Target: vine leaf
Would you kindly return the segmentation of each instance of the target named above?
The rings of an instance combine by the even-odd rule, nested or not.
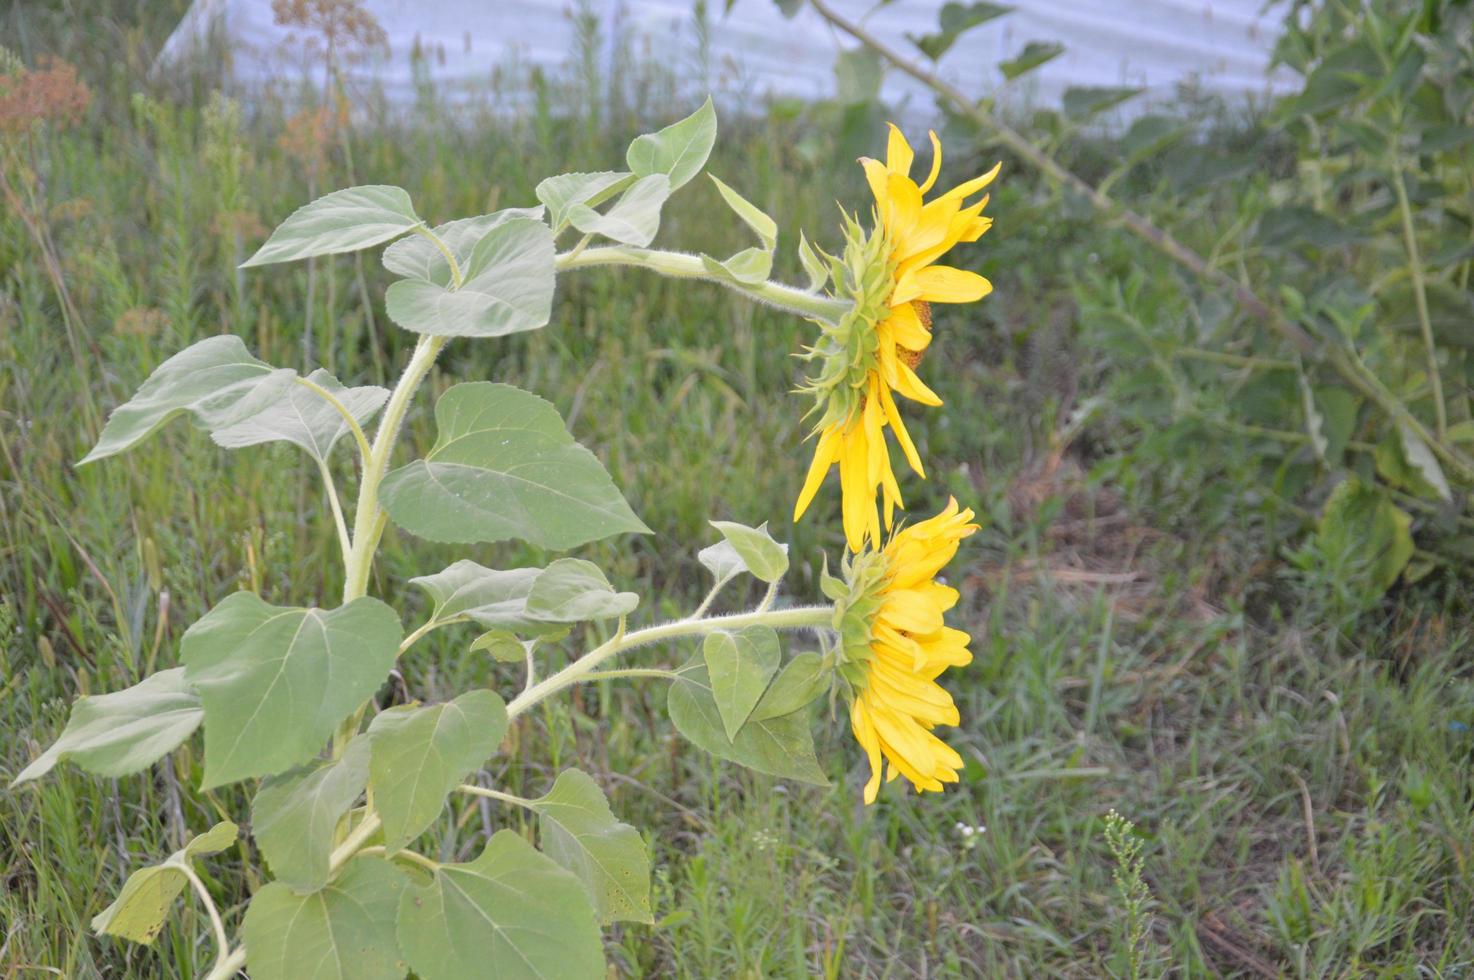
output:
[[[422,235],[415,235],[396,241],[383,251],[382,262],[386,269],[398,275],[448,287],[452,281],[451,268],[444,255],[435,243]],[[432,231],[447,247],[455,258],[457,265],[464,273],[476,245],[496,226],[515,219],[542,220],[543,207],[529,208],[510,208],[483,215],[455,220],[435,227]]]
[[[587,774],[574,768],[560,772],[550,793],[532,803],[540,818],[541,850],[580,879],[589,892],[602,924],[618,921],[653,922],[650,904],[650,865],[644,842],[635,828],[616,819],[600,786]]]
[[[822,786],[829,784],[816,759],[807,711],[802,710],[781,716],[748,721],[734,738],[729,738],[715,700],[706,666],[698,656],[679,669],[679,677],[671,684],[668,706],[671,720],[681,734],[698,747],[712,754],[761,772]],[[761,702],[754,714],[762,714]]]
[[[628,147],[626,158],[630,171],[641,177],[664,173],[669,179],[671,192],[678,189],[697,175],[706,163],[716,139],[717,117],[710,97],[695,113],[655,133],[638,136]]]
[[[192,840],[162,863],[139,869],[130,874],[116,899],[92,920],[91,927],[99,935],[112,935],[142,944],[150,944],[157,937],[174,902],[188,884],[187,870],[194,859],[223,851],[237,841],[238,827],[225,820]]]
[[[763,695],[782,658],[778,634],[768,626],[754,625],[738,631],[719,630],[708,635],[703,642],[703,657],[706,664],[712,695],[728,741],[735,739]]]
[[[526,599],[526,612],[535,618],[552,623],[568,623],[615,618],[627,615],[639,605],[639,596],[631,592],[616,592],[600,569],[592,563],[581,559],[564,558],[554,562],[537,576]]]
[[[409,886],[399,902],[398,939],[410,968],[423,980],[477,980],[491,975],[503,980],[550,980],[554,978],[595,978],[605,976],[603,945],[593,907],[582,882],[511,830],[502,830],[493,835],[481,855],[471,863],[440,865],[428,886]]]
[[[393,855],[430,826],[440,814],[448,794],[495,752],[509,724],[503,700],[490,690],[474,690],[442,705],[392,707],[378,715],[367,729],[372,745],[369,775],[374,802],[382,821],[386,851]]]
[[[112,411],[95,446],[78,463],[82,465],[127,451],[179,414],[191,413],[201,428],[211,430],[229,427],[261,413],[278,402],[297,377],[293,369],[278,369],[252,356],[238,336],[224,335],[205,339],[170,357],[149,376],[130,400]]]
[[[546,548],[568,548],[623,532],[648,533],[649,529],[635,516],[596,457],[574,441],[551,403],[510,385],[476,381],[451,387],[435,405],[438,439],[426,457],[389,473],[381,484],[380,497],[391,518],[403,529],[429,540],[460,543],[489,542],[518,538]]]
[[[388,605],[366,596],[332,610],[272,606],[250,592],[236,592],[188,629],[182,640],[185,680],[200,692],[205,714],[205,790],[247,777],[275,774],[313,758],[340,722],[376,692],[392,666],[403,631],[397,616]]]
[[[406,233],[422,223],[414,210],[409,194],[401,188],[388,185],[364,185],[332,192],[300,208],[281,223],[256,253],[243,264],[242,268],[295,260],[312,256],[355,251],[373,246]]]
[[[395,938],[395,925],[402,896],[410,887],[406,877],[381,857],[363,856],[352,859],[332,882],[321,889],[301,896],[281,882],[268,883],[253,897],[242,925],[251,980],[402,980],[408,970]]]
[[[360,736],[348,743],[340,759],[299,768],[265,780],[253,800],[251,812],[251,831],[275,878],[298,892],[321,889],[328,882],[335,829],[363,791],[368,779],[369,741]]]
[[[385,295],[385,312],[399,326],[420,334],[454,337],[493,337],[542,328],[550,318],[556,278],[554,237],[543,221],[517,218],[496,223],[476,244],[464,265],[465,282],[457,289],[422,279],[404,279],[391,284]]]
[[[198,695],[185,684],[182,667],[158,672],[131,688],[109,694],[79,697],[74,703],[66,728],[53,744],[15,777],[11,787],[43,776],[60,762],[69,760],[88,771],[103,776],[117,777],[136,773],[156,761],[185,741],[200,724],[204,716]]]
[[[261,412],[233,425],[215,429],[211,438],[223,448],[238,448],[276,441],[292,442],[320,462],[325,462],[336,443],[351,431],[345,418],[323,397],[303,384],[293,384],[277,402]],[[389,390],[377,386],[345,387],[328,371],[318,368],[307,379],[333,394],[361,427],[371,419],[389,398]]]

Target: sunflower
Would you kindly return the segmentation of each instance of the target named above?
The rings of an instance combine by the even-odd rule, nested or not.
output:
[[[939,515],[895,533],[881,551],[867,551],[846,561],[844,582],[826,576],[825,588],[836,601],[836,621],[842,644],[840,671],[851,688],[851,723],[853,734],[869,758],[871,773],[863,794],[867,805],[875,800],[881,779],[882,757],[888,761],[887,781],[904,775],[919,792],[941,791],[945,783],[956,782],[963,763],[959,754],[931,732],[938,725],[957,726],[960,717],[951,696],[935,681],[947,668],[971,662],[968,633],[944,625],[944,613],[956,604],[959,592],[933,579],[955,554],[960,540],[978,530],[972,509],[960,510],[954,498]]]
[[[976,241],[993,223],[982,214],[989,197],[967,204],[967,199],[992,182],[1000,166],[926,202],[924,196],[935,184],[941,164],[941,146],[932,132],[932,167],[925,181],[918,185],[910,176],[914,153],[898,128],[891,124],[886,164],[867,158],[860,160],[877,205],[870,231],[848,218],[843,258],[830,257],[835,295],[852,303],[838,324],[820,324],[824,336],[805,356],[821,361],[821,371],[804,385],[816,400],[818,444],[795,508],[795,521],[804,513],[832,465],[839,466],[844,527],[849,548],[857,553],[868,539],[877,548],[881,542],[881,520],[875,505],[877,491],[882,495],[885,529],[892,528],[895,508],[903,506],[883,429],[890,427],[911,468],[924,479],[924,467],[897,408],[893,392],[932,407],[942,402],[915,372],[931,339],[931,303],[971,303],[991,293],[991,283],[976,273],[935,264],[956,244]]]

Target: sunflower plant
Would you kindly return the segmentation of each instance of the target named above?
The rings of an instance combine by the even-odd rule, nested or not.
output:
[[[393,387],[347,386],[321,368],[305,375],[258,360],[236,336],[212,336],[164,360],[130,400],[113,410],[83,465],[130,451],[173,418],[187,415],[225,449],[282,441],[299,446],[321,475],[343,562],[345,590],[333,607],[273,605],[249,590],[224,596],[181,637],[181,663],[123,691],[77,699],[62,735],[15,778],[22,785],[65,761],[106,778],[140,773],[203,730],[200,791],[247,781],[255,790],[245,825],[264,866],[245,910],[219,907],[202,863],[239,847],[241,827],[224,819],[157,863],[135,871],[91,924],[97,933],[149,944],[186,891],[206,911],[219,952],[210,980],[248,972],[256,980],[605,976],[602,926],[652,920],[649,855],[639,831],[618,819],[595,778],[574,768],[558,773],[541,797],[523,798],[491,784],[483,769],[523,714],[574,686],[597,680],[667,683],[670,721],[698,748],[764,773],[826,786],[811,734],[816,703],[844,704],[871,771],[863,799],[876,800],[883,772],[927,792],[955,780],[963,760],[933,732],[960,719],[938,676],[970,659],[967,634],[942,622],[959,594],[936,579],[975,524],[954,500],[939,516],[894,529],[900,498],[883,437],[888,426],[918,474],[923,468],[891,394],[938,404],[915,370],[930,340],[929,303],[977,300],[989,287],[979,276],[935,264],[948,249],[982,235],[985,174],[925,203],[941,163],[935,136],[930,177],[912,181],[910,146],[893,130],[886,164],[863,162],[877,201],[868,230],[849,218],[838,255],[800,243],[806,288],[771,281],[777,224],[728,185],[709,178],[758,243],[727,258],[652,249],[665,200],[703,171],[717,132],[710,101],[688,119],[632,141],[623,171],[553,175],[536,186],[538,204],[434,224],[422,220],[404,189],[375,185],[342,189],[307,204],[281,223],[245,266],[251,268],[384,245],[387,316],[419,338]],[[407,582],[425,601],[411,604],[402,586],[371,596],[376,549],[388,524],[431,541],[465,545],[515,540],[564,551],[611,536],[650,533],[595,455],[579,445],[551,403],[511,385],[478,379],[449,386],[433,405],[438,438],[421,459],[395,459],[397,440],[423,381],[453,338],[496,338],[549,325],[558,277],[594,266],[625,266],[716,283],[812,320],[818,328],[807,390],[817,397],[819,447],[798,508],[809,506],[830,463],[839,462],[847,550],[838,575],[823,574],[824,601],[805,604],[780,595],[789,550],[761,527],[713,521],[719,540],[699,552],[714,585],[690,615],[640,626],[639,600],[586,560],[566,556],[540,568],[491,569],[464,558]],[[467,654],[521,665],[519,691],[471,690],[445,703],[380,703],[387,677],[429,632],[462,630]],[[444,863],[414,848],[457,795],[535,814],[536,840],[500,828],[470,862]],[[748,611],[713,612],[723,588],[743,575],[768,583],[763,601]],[[695,640],[700,649],[681,666],[659,667],[630,656]],[[347,508],[328,460],[351,452],[358,484]],[[580,624],[603,624],[604,642],[579,650]],[[429,615],[408,629],[398,607],[428,607]],[[881,536],[875,494],[880,492],[890,536]],[[786,657],[781,635],[803,639]]]

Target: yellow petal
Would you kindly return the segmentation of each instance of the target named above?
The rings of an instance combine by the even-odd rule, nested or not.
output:
[[[932,147],[933,155],[931,168],[928,177],[920,187],[921,192],[925,194],[933,187],[939,174],[942,157],[941,144],[934,130],[929,130],[928,134]]]
[[[880,399],[884,411],[909,464],[919,477],[925,478],[925,472],[918,452],[904,425],[889,389],[883,387]]]
[[[883,164],[876,160],[869,158],[861,158],[860,161],[868,184],[876,201],[877,207],[882,215],[886,213],[888,205],[887,192],[887,184],[888,172]]]
[[[953,303],[967,303],[979,300],[992,291],[992,285],[987,279],[976,273],[944,266],[932,266],[917,271],[910,276],[918,290],[917,297],[930,302]]]
[[[796,522],[806,510],[815,495],[830,467],[835,460],[840,441],[840,424],[834,424],[824,430],[815,448],[814,455],[804,483],[795,506],[793,521]]]
[[[887,155],[887,169],[893,174],[908,176],[914,157],[914,152],[898,127],[892,123],[888,123],[889,131]]]
[[[879,738],[867,716],[862,699],[858,699],[852,704],[851,711],[852,731],[858,743],[867,754],[871,770],[871,775],[864,788],[864,800],[867,805],[874,802],[878,792],[882,771],[881,751]]]
[[[897,384],[893,385],[894,390],[906,397],[923,404],[934,406],[940,406],[943,402],[930,388],[925,385],[908,365],[898,360],[897,365]]]
[[[889,336],[893,338],[895,343],[909,350],[922,351],[928,346],[931,340],[931,334],[922,323],[913,304],[908,303],[891,308],[890,315],[882,325],[889,328]]]

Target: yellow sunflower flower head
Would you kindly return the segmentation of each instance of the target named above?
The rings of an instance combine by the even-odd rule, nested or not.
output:
[[[835,324],[820,323],[821,338],[802,355],[820,366],[801,389],[814,396],[818,440],[808,474],[795,506],[795,521],[805,512],[832,465],[839,467],[844,528],[850,549],[858,553],[867,541],[878,548],[882,540],[882,520],[875,500],[882,496],[885,529],[892,528],[895,508],[904,507],[884,431],[888,426],[913,470],[924,478],[924,467],[896,406],[895,393],[929,406],[942,403],[915,372],[931,339],[931,303],[972,303],[991,292],[991,283],[975,273],[935,264],[956,244],[976,241],[993,223],[982,214],[989,197],[967,200],[994,180],[998,167],[926,202],[940,170],[941,148],[935,133],[930,134],[933,153],[930,175],[919,185],[910,176],[914,153],[899,130],[892,124],[886,163],[866,158],[860,160],[876,202],[870,230],[847,216],[842,256],[829,256],[832,295],[849,303],[849,311]]]
[[[852,731],[869,758],[872,773],[863,793],[867,805],[875,801],[882,774],[882,758],[888,763],[887,781],[904,775],[919,792],[941,791],[945,783],[956,782],[963,763],[960,755],[932,732],[939,725],[957,726],[960,717],[950,694],[935,681],[949,667],[970,663],[969,634],[944,625],[944,615],[958,600],[958,591],[935,581],[935,577],[956,553],[960,540],[979,530],[970,509],[960,510],[954,498],[939,515],[896,532],[882,549],[845,558],[843,580],[825,575],[824,590],[835,602],[835,624],[841,636],[838,670],[849,686]]]

